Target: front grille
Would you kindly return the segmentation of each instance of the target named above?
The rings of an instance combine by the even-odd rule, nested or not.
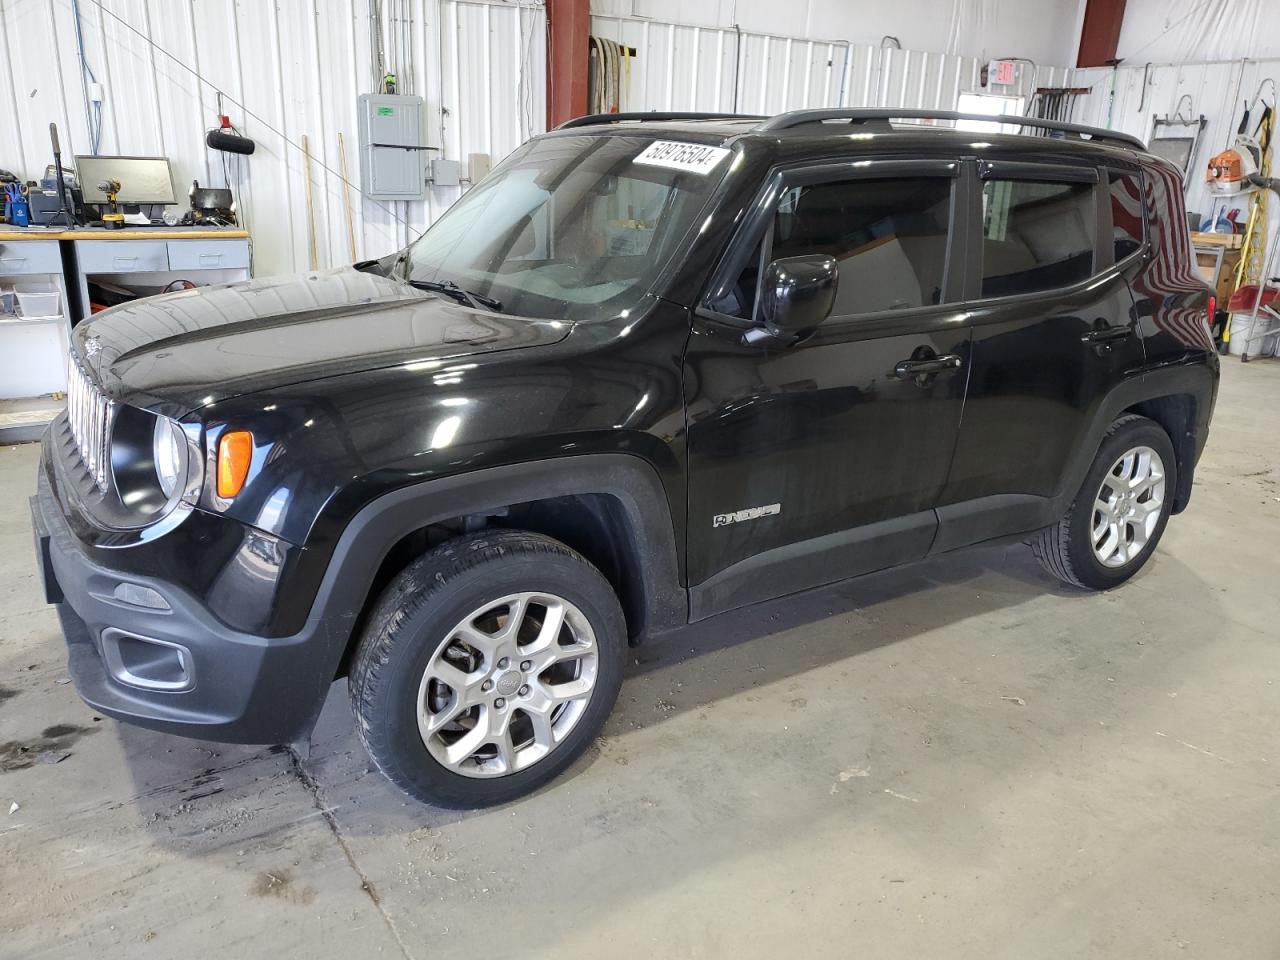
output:
[[[73,354],[68,363],[68,388],[67,401],[68,423],[82,461],[97,487],[106,492],[109,468],[110,432],[116,404],[107,398],[84,370]]]

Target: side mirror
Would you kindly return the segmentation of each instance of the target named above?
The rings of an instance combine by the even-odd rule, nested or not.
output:
[[[766,267],[761,291],[759,315],[769,335],[786,339],[794,339],[813,330],[829,316],[833,308],[838,285],[838,267],[835,259],[827,255],[805,255],[774,260]]]

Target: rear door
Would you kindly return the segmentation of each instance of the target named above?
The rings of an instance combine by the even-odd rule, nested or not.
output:
[[[689,449],[688,565],[693,618],[925,556],[937,530],[933,508],[945,482],[959,425],[967,367],[969,333],[958,301],[965,269],[951,224],[963,200],[957,188],[957,161],[848,162],[787,170],[775,176],[693,324],[684,367]],[[833,315],[798,344],[743,336],[752,328],[757,281],[764,266],[774,258],[827,253],[839,263],[838,291]]]
[[[1141,373],[1144,353],[1125,271],[1131,272],[1144,254],[1141,245],[1112,239],[1114,230],[1134,231],[1133,223],[1114,223],[1108,172],[1094,166],[970,160],[964,173],[972,184],[967,240],[973,253],[965,283],[968,323],[973,332],[971,364],[964,416],[951,472],[939,503],[940,528],[934,552],[1036,528],[1056,519],[1056,502],[1066,491],[1070,462],[1085,441],[1102,399],[1121,379]]]

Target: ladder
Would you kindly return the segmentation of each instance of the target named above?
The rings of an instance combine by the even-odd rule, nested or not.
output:
[[[1236,267],[1232,288],[1234,293],[1247,286],[1256,283],[1261,290],[1265,285],[1262,280],[1266,270],[1266,247],[1268,190],[1260,189],[1251,196],[1249,214],[1239,260]],[[1257,130],[1257,140],[1261,148],[1260,175],[1266,177],[1270,175],[1274,111],[1266,111]],[[1251,313],[1244,353],[1245,358],[1256,328],[1257,309]],[[1224,347],[1229,344],[1232,332],[1232,316],[1229,316],[1222,337]],[[1256,309],[1263,299],[1260,293],[1254,297]]]

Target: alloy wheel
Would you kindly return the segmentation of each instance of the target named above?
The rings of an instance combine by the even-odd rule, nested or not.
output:
[[[499,777],[523,770],[550,754],[579,722],[593,693],[598,665],[596,637],[586,616],[571,601],[550,594],[526,592],[503,597],[472,611],[444,638],[425,670],[419,688],[417,711],[418,730],[430,754],[450,771],[469,777]]]
[[[1166,495],[1165,468],[1160,455],[1149,446],[1139,446],[1129,450],[1118,459],[1104,477],[1095,499],[1091,529],[1094,554],[1101,563],[1112,568],[1121,567],[1139,557],[1146,548],[1159,523]]]

